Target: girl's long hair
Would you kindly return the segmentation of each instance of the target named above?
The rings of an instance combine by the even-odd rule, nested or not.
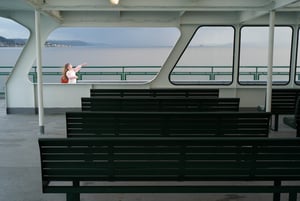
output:
[[[66,75],[67,70],[68,72],[68,67],[70,64],[71,63],[66,63],[64,66],[63,70],[62,75],[64,79],[68,79],[68,77]]]

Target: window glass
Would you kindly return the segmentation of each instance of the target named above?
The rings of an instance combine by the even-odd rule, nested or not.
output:
[[[5,83],[12,69],[15,65],[20,54],[29,37],[30,33],[28,29],[16,22],[10,19],[0,17],[0,73],[0,93],[1,97],[4,94],[5,90]]]
[[[250,26],[246,26],[241,29],[241,40],[240,59],[239,76],[239,80],[240,84],[266,84],[267,77],[268,55],[268,49],[269,27],[265,26],[258,27]],[[272,79],[274,84],[286,84],[289,82],[290,70],[291,46],[292,40],[292,27],[275,27],[274,36],[273,71]]]
[[[230,26],[201,26],[197,31],[177,64],[173,70],[171,74],[171,81],[175,84],[230,84],[232,81],[233,63],[234,41],[234,28]]]
[[[88,65],[82,68],[78,74],[79,78],[78,82],[132,82],[144,82],[151,81],[160,70],[162,66],[179,37],[180,33],[177,28],[110,28],[80,27],[70,27],[66,28],[60,28],[52,32],[49,36],[43,50],[44,82],[59,82],[63,65],[70,62],[73,66],[86,61]]]

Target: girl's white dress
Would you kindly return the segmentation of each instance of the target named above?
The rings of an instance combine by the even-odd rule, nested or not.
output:
[[[76,72],[73,70],[70,71],[70,70],[66,72],[66,76],[68,77],[68,83],[71,84],[76,84],[77,79],[75,78],[76,76]]]

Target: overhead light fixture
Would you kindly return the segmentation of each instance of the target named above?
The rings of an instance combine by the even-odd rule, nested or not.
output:
[[[119,4],[119,0],[110,0],[110,2],[114,5],[118,5]]]

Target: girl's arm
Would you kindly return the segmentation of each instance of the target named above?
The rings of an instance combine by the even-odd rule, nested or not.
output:
[[[74,69],[74,71],[77,72],[81,70],[81,66],[82,67],[87,65],[87,63],[83,63],[79,65],[77,65]]]

